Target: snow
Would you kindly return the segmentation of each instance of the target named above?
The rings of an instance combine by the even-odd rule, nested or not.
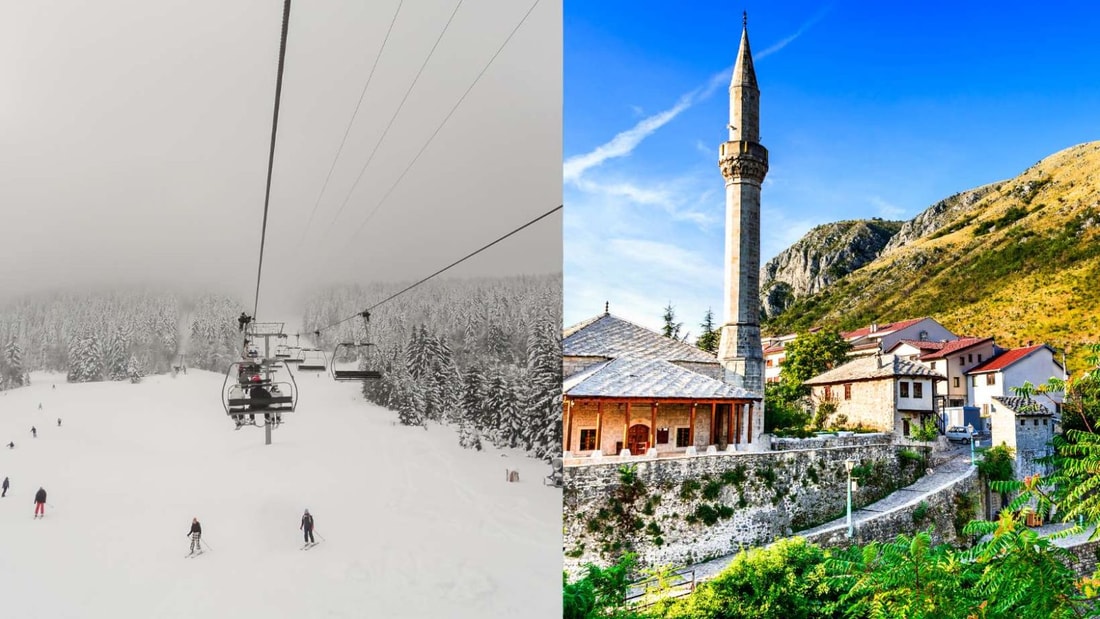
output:
[[[33,373],[31,386],[0,393],[0,477],[10,476],[11,488],[0,504],[0,613],[7,617],[395,617],[561,617],[561,491],[541,484],[551,467],[518,451],[462,450],[454,430],[434,424],[427,430],[396,425],[396,413],[363,402],[358,383],[335,383],[325,374],[296,373],[300,391],[298,411],[287,414],[267,447],[262,428],[247,426],[235,432],[218,399],[224,376],[193,369],[186,375],[147,377],[141,382],[66,384],[63,375]],[[211,551],[187,561],[191,517],[198,517]],[[319,545],[303,553],[299,519],[306,508],[315,516]],[[33,520],[33,495],[40,485],[49,493],[45,519]],[[506,483],[506,469],[519,470],[520,483]]]

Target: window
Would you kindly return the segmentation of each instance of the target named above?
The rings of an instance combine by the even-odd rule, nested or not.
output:
[[[982,355],[980,352],[978,355],[978,362],[981,363],[982,361]]]
[[[964,356],[960,356],[959,359],[959,364],[960,366],[965,364],[965,358]]]
[[[1040,420],[1036,419],[1034,421],[1034,426],[1038,427],[1037,426],[1039,425],[1039,421]]]
[[[665,427],[666,428],[658,428],[656,432],[656,444],[667,444],[669,441],[669,428]]]
[[[958,377],[954,377],[953,380],[953,387],[957,388],[960,387],[960,378]]]
[[[828,401],[828,400],[832,400],[832,396],[831,387],[830,385],[826,385],[824,388],[824,399]]]
[[[935,370],[936,368],[936,362],[934,361],[932,361],[930,365],[930,369]]]
[[[844,385],[844,399],[846,400],[850,400],[851,398],[851,391],[852,385],[849,383],[845,384]]]
[[[773,367],[773,359],[769,358],[767,359],[766,360],[766,367]]]
[[[1025,420],[1021,419],[1020,422],[1020,426],[1024,426],[1025,424]]]
[[[690,428],[684,427],[676,428],[676,447],[686,447],[690,446],[689,439],[690,441]]]
[[[1043,420],[1043,424],[1044,426],[1048,425],[1048,421],[1045,417]]]
[[[975,386],[975,388],[978,384],[978,380],[977,375],[973,375],[972,378],[972,386]]]
[[[907,398],[909,397],[909,382],[905,381],[902,381],[899,383],[900,387],[900,397]]]
[[[922,341],[927,341],[929,336],[928,332],[923,330],[919,332],[919,340]]]
[[[584,451],[596,450],[596,429],[582,429],[580,432],[580,449]]]
[[[990,373],[986,374],[986,385],[994,385],[996,381],[996,377],[995,373]]]
[[[913,386],[913,398],[923,398],[923,383],[918,382],[914,381]]]
[[[968,362],[972,362],[973,360],[973,356],[972,354],[968,354],[967,356],[968,358]]]

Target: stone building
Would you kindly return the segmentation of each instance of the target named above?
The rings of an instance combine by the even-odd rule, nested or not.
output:
[[[845,416],[849,426],[861,426],[906,437],[935,414],[933,398],[935,382],[944,380],[943,376],[916,362],[893,355],[873,355],[860,357],[808,380],[804,384],[811,387],[812,399],[817,403],[833,401],[836,405],[836,416]]]
[[[753,418],[759,396],[726,381],[727,373],[714,355],[606,313],[565,330],[563,341],[563,450],[573,456],[618,455],[627,449],[630,455],[681,455],[713,445],[718,449],[747,450],[761,448],[759,434],[750,430],[760,425]]]
[[[1052,451],[1051,441],[1055,430],[1055,421],[1053,412],[1046,406],[1027,397],[1011,396],[1007,397],[993,396],[988,406],[992,429],[992,444],[996,446],[1004,444],[1013,449],[1015,454],[1014,470],[1016,478],[1020,480],[1029,475],[1051,473],[1050,469],[1043,465],[1036,463],[1037,459],[1051,455]]]

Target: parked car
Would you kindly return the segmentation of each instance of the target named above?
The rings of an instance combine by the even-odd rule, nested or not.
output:
[[[960,426],[951,426],[946,429],[945,436],[949,442],[960,442],[964,444],[970,443],[972,439],[972,434],[966,427]]]

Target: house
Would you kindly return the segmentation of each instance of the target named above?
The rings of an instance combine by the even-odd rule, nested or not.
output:
[[[993,337],[961,337],[955,340],[946,342],[936,350],[924,353],[917,359],[922,363],[945,376],[944,389],[938,394],[940,408],[965,406],[969,398],[970,387],[966,376],[966,372],[991,359],[1004,350],[995,345]]]
[[[931,317],[920,318],[881,324],[875,323],[856,330],[840,333],[841,337],[853,346],[849,356],[855,357],[889,352],[903,342],[909,343],[909,347],[896,353],[905,356],[913,356],[918,351],[932,350],[932,346],[957,339],[955,335]],[[780,368],[786,356],[785,349],[788,343],[796,339],[797,333],[769,338],[764,343],[765,375],[767,382],[778,381]],[[928,345],[914,346],[912,342],[926,342]],[[817,331],[820,327],[809,330]]]
[[[713,354],[606,313],[563,331],[563,451],[577,455],[617,455],[628,449],[631,455],[655,454],[663,455],[688,453],[689,448],[748,449],[760,448],[759,433],[750,430],[763,424],[753,418],[754,403],[758,409],[761,397],[725,381],[726,371]]]
[[[1004,444],[1013,449],[1015,454],[1014,470],[1016,479],[1020,480],[1029,475],[1050,473],[1049,467],[1035,463],[1037,459],[1051,455],[1053,449],[1051,443],[1055,430],[1055,420],[1053,412],[1046,406],[1028,397],[1012,396],[992,396],[988,407],[992,428],[992,444],[996,446]]]
[[[944,380],[943,376],[921,364],[895,355],[872,355],[860,357],[823,373],[805,382],[811,389],[813,400],[817,402],[836,402],[836,417],[845,416],[848,427],[860,425],[882,431],[908,436],[927,419],[935,414],[933,399],[935,382]]]
[[[966,375],[970,383],[968,404],[980,408],[983,417],[988,416],[994,397],[1006,397],[1015,395],[1013,388],[1023,386],[1026,381],[1034,385],[1044,384],[1052,377],[1065,377],[1065,369],[1054,359],[1055,351],[1045,343],[1006,350],[967,371]],[[1061,399],[1057,394],[1051,394],[1051,399],[1060,405]]]
[[[932,318],[924,317],[883,324],[874,323],[857,330],[841,333],[842,337],[852,345],[851,356],[871,355],[887,351],[903,340],[918,341],[947,341],[957,339],[953,333]]]

